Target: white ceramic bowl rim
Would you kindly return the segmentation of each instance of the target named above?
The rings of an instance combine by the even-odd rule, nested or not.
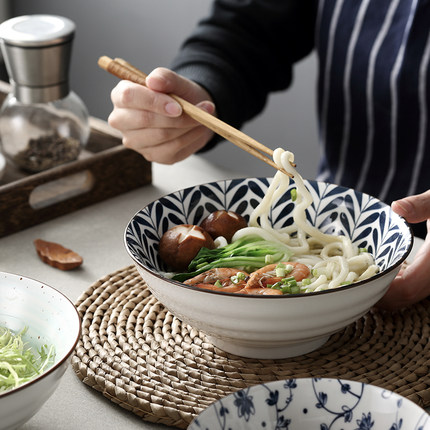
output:
[[[69,358],[76,346],[80,338],[81,332],[81,318],[78,311],[72,301],[68,298],[61,292],[55,288],[42,282],[30,277],[26,276],[18,275],[14,273],[6,272],[0,272],[6,275],[11,276],[27,279],[31,281],[37,282],[41,284],[45,287],[50,289],[54,291],[61,296],[72,305],[75,310],[79,323],[79,329],[76,337],[72,345],[60,360],[53,365],[47,369],[41,374],[29,381],[15,388],[2,393],[0,393],[0,400],[25,388],[36,383],[38,381],[43,378],[47,375],[53,372],[65,362]]]
[[[414,240],[412,228],[403,217],[399,216],[406,226],[409,231],[411,239],[409,244],[403,255],[397,262],[386,269],[367,279],[333,289],[290,295],[255,295],[232,293],[220,291],[206,290],[179,282],[161,275],[158,271],[138,260],[138,259],[130,249],[127,236],[130,226],[134,219],[145,209],[153,205],[158,201],[169,196],[185,192],[200,186],[210,185],[234,180],[227,180],[218,181],[207,184],[206,183],[181,189],[175,192],[167,194],[151,202],[136,212],[127,225],[123,237],[125,247],[129,255],[135,263],[155,277],[159,279],[179,286],[188,289],[201,292],[206,294],[225,295],[235,297],[239,296],[245,299],[276,300],[293,300],[301,297],[318,296],[326,294],[331,294],[342,291],[358,288],[362,285],[384,276],[401,265],[406,260],[412,249]],[[347,191],[349,188],[332,184],[328,184]],[[388,207],[388,205],[378,200],[382,207]],[[365,193],[355,192],[364,196],[373,197]],[[307,180],[308,183],[320,183],[317,181]],[[255,179],[253,178],[243,178],[238,180]],[[258,180],[267,178],[255,178]]]

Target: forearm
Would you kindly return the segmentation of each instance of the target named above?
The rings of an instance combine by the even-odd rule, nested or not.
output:
[[[264,107],[269,93],[287,88],[291,82],[293,64],[305,56],[312,50],[314,41],[315,7],[307,2],[282,0],[250,1],[224,0],[215,2],[211,15],[200,23],[192,35],[187,39],[172,66],[175,71],[195,81],[206,88],[211,95],[217,107],[217,113],[221,119],[237,127],[261,112]]]

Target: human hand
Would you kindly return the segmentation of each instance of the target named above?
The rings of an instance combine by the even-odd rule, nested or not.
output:
[[[402,216],[410,223],[415,223],[427,220],[427,235],[423,245],[420,248],[412,262],[401,269],[399,273],[390,285],[389,289],[382,299],[377,303],[377,307],[389,310],[394,310],[414,304],[430,295],[430,263],[429,265],[430,251],[430,190],[424,193],[412,196],[393,202],[392,207],[393,211]]]
[[[173,93],[194,104],[211,114],[215,114],[215,107],[208,92],[199,85],[165,68],[156,68],[146,78],[146,87],[127,81],[120,81],[110,94],[113,105],[113,110],[109,116],[108,121],[111,126],[122,132],[124,145],[142,154],[147,160],[164,164],[171,164],[183,160],[203,147],[213,137],[213,132],[204,126],[198,123],[183,112],[181,106],[167,94]]]

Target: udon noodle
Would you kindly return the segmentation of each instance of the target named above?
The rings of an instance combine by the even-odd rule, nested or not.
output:
[[[279,148],[274,151],[273,158],[275,163],[293,176],[297,193],[293,215],[293,224],[280,229],[273,228],[269,219],[270,209],[287,191],[290,185],[290,177],[279,170],[275,175],[263,199],[250,215],[249,226],[236,232],[232,239],[234,241],[244,236],[251,235],[257,235],[267,240],[274,241],[279,241],[285,244],[292,250],[293,254],[291,261],[303,263],[312,268],[311,278],[305,285],[301,284],[301,292],[310,292],[336,288],[340,286],[366,279],[376,274],[379,270],[371,254],[352,243],[351,239],[343,235],[338,236],[324,233],[309,223],[306,218],[306,210],[312,205],[313,199],[301,176],[294,167],[294,154]]]

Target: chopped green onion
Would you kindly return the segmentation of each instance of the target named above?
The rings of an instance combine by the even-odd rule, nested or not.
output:
[[[275,271],[275,275],[278,277],[282,277],[285,276],[286,272],[285,274],[285,269],[279,268],[278,267]]]
[[[215,286],[219,288],[223,288],[223,286],[221,282],[219,281],[221,280],[217,280],[214,284]]]
[[[276,276],[279,277],[284,277],[286,274],[286,265],[282,263],[280,263],[276,266],[275,270]]]
[[[245,274],[243,272],[239,272],[235,275],[231,276],[231,280],[234,284],[238,284],[241,281],[245,280],[246,278]]]
[[[272,255],[268,254],[266,254],[264,260],[265,260],[265,264],[271,264],[273,261]]]
[[[297,285],[293,286],[291,286],[291,294],[299,294],[300,292],[300,287]]]
[[[293,265],[289,264],[288,263],[285,267],[286,273],[287,274],[291,273],[293,271],[294,267]]]
[[[303,286],[307,286],[311,284],[311,282],[312,282],[310,278],[306,278],[301,281],[301,282]]]
[[[314,277],[318,277],[318,273],[316,269],[312,269],[311,272],[312,276]]]
[[[282,283],[285,284],[292,282],[296,283],[296,281],[294,277],[290,277],[282,279]]]
[[[359,253],[361,253],[368,252],[367,248],[363,247],[364,248],[360,248],[358,249]]]
[[[268,284],[267,287],[269,287],[269,285],[271,285],[270,288],[275,289],[281,290],[282,284],[281,282],[276,282],[276,283],[272,285],[272,284]]]
[[[291,198],[293,202],[297,200],[297,190],[298,189],[294,188],[292,189],[291,190]]]
[[[283,284],[282,291],[285,294],[295,294],[299,292],[300,292],[300,287],[294,277],[289,277],[291,278],[285,278],[282,283]]]
[[[300,293],[300,289],[299,285],[295,284],[288,284],[281,289],[281,290],[283,294],[296,294]]]

